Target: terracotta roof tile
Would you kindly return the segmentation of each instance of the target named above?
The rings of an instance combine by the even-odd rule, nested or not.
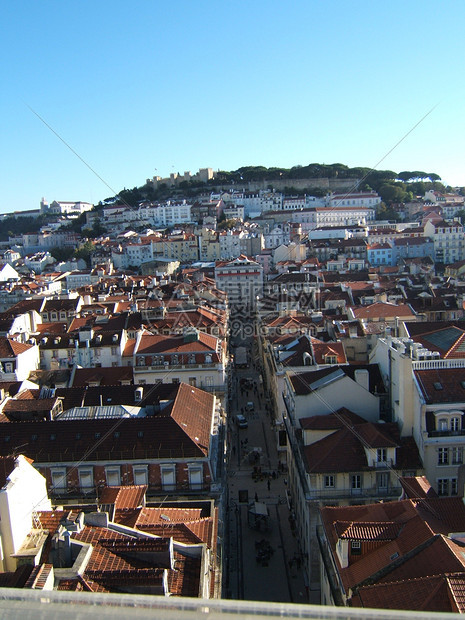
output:
[[[446,575],[446,576],[450,591],[453,597],[457,611],[461,613],[465,613],[465,573],[454,573],[456,574]]]
[[[365,423],[367,421],[362,417],[345,408],[341,408],[334,413],[323,415],[318,415],[300,419],[300,425],[303,430],[335,430],[343,427],[347,425],[352,425]]]
[[[14,358],[19,355],[33,348],[33,345],[21,343],[9,338],[4,337],[0,337],[0,359],[10,358]]]
[[[352,607],[360,607],[407,610],[429,612],[455,612],[459,611],[458,607],[454,602],[448,577],[441,575],[438,575],[374,585],[360,588],[356,596],[352,598],[351,603]],[[454,581],[463,588],[464,575],[458,574]]]
[[[137,486],[113,487],[105,487],[102,491],[99,498],[99,502],[101,505],[106,504],[114,504],[116,509],[132,509],[141,506],[144,500],[147,489],[147,485],[135,485]]]
[[[400,478],[400,483],[406,496],[411,499],[418,498],[424,498],[437,497],[435,490],[431,486],[428,480],[425,476],[409,477],[403,477]]]
[[[463,369],[459,368],[440,368],[431,370],[417,370],[413,372],[423,396],[427,404],[462,402],[465,398],[465,386]]]
[[[383,317],[388,317],[393,318],[400,317],[404,319],[407,317],[412,319],[416,316],[411,307],[407,304],[395,304],[378,302],[365,306],[351,308],[355,318],[361,319],[371,319]]]
[[[343,539],[366,541],[389,541],[397,538],[403,526],[402,524],[390,521],[382,522],[352,522],[336,521],[334,525],[337,537]]]

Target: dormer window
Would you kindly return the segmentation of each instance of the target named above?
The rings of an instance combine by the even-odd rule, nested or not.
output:
[[[442,418],[438,420],[438,430],[441,431],[447,431],[448,429],[448,420],[444,418]]]
[[[436,413],[435,412],[436,422],[436,431],[444,433],[460,433],[462,429],[462,411],[441,411]]]
[[[351,541],[351,554],[354,555],[360,555],[361,553],[361,542],[359,541]]]
[[[387,452],[386,448],[378,448],[377,451],[377,462],[386,462],[387,458]]]

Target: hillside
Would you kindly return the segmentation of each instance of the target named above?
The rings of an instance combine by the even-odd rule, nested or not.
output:
[[[131,206],[145,200],[162,200],[178,196],[193,198],[203,192],[223,190],[234,188],[257,190],[258,184],[263,188],[270,189],[275,188],[287,195],[302,193],[318,196],[324,195],[331,186],[340,186],[345,192],[351,189],[370,190],[377,191],[386,203],[401,202],[413,199],[416,195],[423,195],[429,188],[444,192],[448,190],[441,182],[441,177],[435,173],[428,173],[421,171],[402,171],[398,173],[390,170],[373,170],[367,167],[351,167],[338,163],[329,165],[313,163],[305,166],[298,165],[290,168],[255,166],[245,166],[233,171],[218,171],[213,179],[206,183],[198,181],[182,181],[172,187],[163,182],[156,188],[150,183],[129,190],[125,188],[116,196],[105,199],[103,205],[123,200]]]

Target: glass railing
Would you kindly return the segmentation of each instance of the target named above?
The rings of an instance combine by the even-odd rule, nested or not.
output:
[[[407,620],[431,618],[431,614],[423,612],[322,606],[285,603],[275,603],[229,600],[180,598],[143,595],[116,594],[0,588],[0,617],[5,618],[34,618],[34,620],[61,620],[66,617],[72,620],[87,617],[92,614],[100,619],[110,618],[114,620],[191,620],[215,620],[219,618],[266,618],[273,617],[295,619],[337,619],[354,620],[358,619],[387,620]],[[434,613],[435,620],[450,619],[453,614],[443,613]]]

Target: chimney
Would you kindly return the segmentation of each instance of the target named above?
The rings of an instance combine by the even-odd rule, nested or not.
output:
[[[357,369],[356,371],[355,369],[354,377],[357,384],[358,384],[366,390],[369,391],[369,371],[366,369]]]

